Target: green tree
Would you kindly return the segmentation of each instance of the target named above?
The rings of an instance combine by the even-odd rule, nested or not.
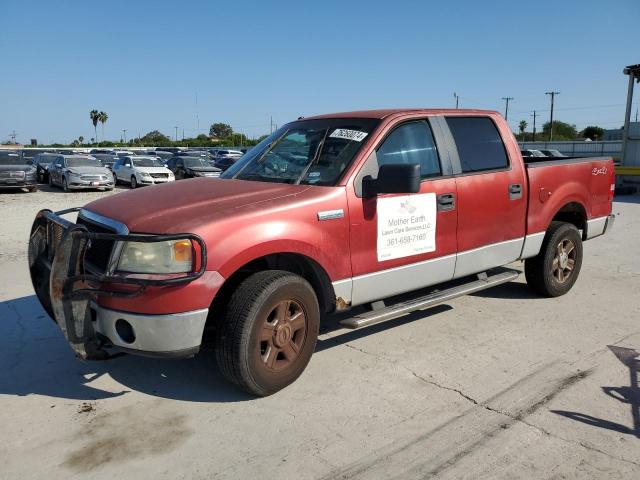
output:
[[[141,143],[147,146],[168,146],[173,145],[169,137],[156,130],[153,131],[149,132],[140,139]]]
[[[588,126],[579,133],[582,138],[588,138],[594,140],[602,139],[604,133],[604,129],[600,127],[596,126]]]
[[[211,125],[210,130],[210,136],[214,136],[220,139],[227,138],[233,134],[233,130],[231,126],[225,123],[218,122],[220,123],[215,123]]]
[[[103,111],[100,111],[98,115],[99,117],[98,119],[101,124],[102,128],[103,140],[104,138],[104,124],[107,122],[108,118],[109,118],[107,113]]]
[[[97,142],[97,125],[99,121],[100,115],[100,113],[95,109],[94,109],[90,111],[90,118],[94,127],[95,138]],[[92,142],[93,144],[93,140],[92,138]]]
[[[525,131],[528,125],[526,121],[525,120],[521,120],[518,127],[520,132],[521,137],[521,141],[524,141]]]
[[[570,124],[560,121],[554,120],[553,125],[553,140],[559,141],[566,140],[574,140],[578,137],[578,133],[575,125]],[[543,126],[543,138],[548,138],[550,131],[551,122],[546,122]]]
[[[79,143],[82,144],[84,143],[84,138],[83,136],[79,136],[78,139]]]

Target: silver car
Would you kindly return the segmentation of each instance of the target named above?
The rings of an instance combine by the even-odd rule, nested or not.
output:
[[[53,163],[49,166],[49,185],[62,187],[64,191],[92,188],[110,190],[114,188],[113,176],[110,170],[103,166],[100,160],[90,156],[82,155],[58,155]]]

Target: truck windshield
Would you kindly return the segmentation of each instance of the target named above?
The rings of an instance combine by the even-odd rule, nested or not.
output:
[[[352,119],[337,118],[333,119],[304,120],[285,125],[250,150],[223,174],[221,178],[230,178],[282,183],[330,186],[335,185],[378,123],[377,119],[358,118]]]

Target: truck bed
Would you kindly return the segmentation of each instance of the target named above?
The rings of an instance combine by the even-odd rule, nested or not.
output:
[[[613,161],[611,157],[526,157],[525,162],[529,188],[529,203],[527,219],[527,235],[545,231],[550,222],[559,210],[567,205],[576,204],[576,212],[580,212],[579,204],[585,206],[586,211],[582,212],[588,220],[605,216],[611,213],[611,202],[615,180]]]

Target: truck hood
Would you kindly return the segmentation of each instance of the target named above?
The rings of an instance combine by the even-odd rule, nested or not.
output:
[[[223,215],[231,215],[234,209],[261,203],[265,204],[278,198],[298,195],[311,187],[308,186],[249,181],[208,178],[195,178],[127,191],[89,203],[83,208],[123,223],[134,233],[179,233],[196,232],[205,225]]]

